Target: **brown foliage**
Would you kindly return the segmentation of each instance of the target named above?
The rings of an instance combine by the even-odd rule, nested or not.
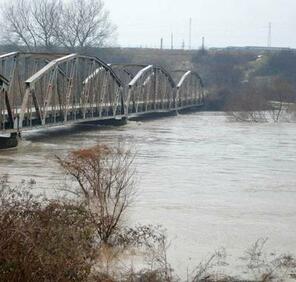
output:
[[[31,195],[26,193],[20,193],[2,185],[1,195],[0,218],[0,281],[85,281],[89,275],[93,264],[95,255],[94,250],[93,234],[95,232],[91,223],[88,219],[88,214],[84,207],[67,203],[42,201],[42,203]]]

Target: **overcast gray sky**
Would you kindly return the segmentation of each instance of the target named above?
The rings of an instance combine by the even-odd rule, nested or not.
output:
[[[174,43],[175,47],[180,47],[184,38],[186,46],[188,46],[189,30],[189,18],[192,17],[192,46],[197,47],[201,45],[201,38],[205,35],[207,47],[230,46],[266,46],[268,38],[268,23],[272,22],[272,46],[292,47],[296,48],[296,0],[105,0],[106,7],[110,12],[111,20],[118,26],[118,44],[124,47],[132,46],[133,47],[159,47],[160,38],[163,37],[165,45],[170,46],[170,33],[174,32]]]

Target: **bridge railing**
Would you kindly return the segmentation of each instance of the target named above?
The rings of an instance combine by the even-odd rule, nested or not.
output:
[[[50,126],[70,122],[102,118],[109,118],[124,114],[123,109],[122,87],[119,79],[109,66],[97,58],[75,54],[71,54],[52,61],[33,75],[33,76],[26,80],[26,89],[20,113],[19,127]]]

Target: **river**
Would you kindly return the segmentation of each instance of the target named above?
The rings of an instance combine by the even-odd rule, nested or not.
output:
[[[142,223],[160,224],[165,227],[171,244],[168,252],[171,263],[177,271],[183,272],[197,264],[218,248],[224,247],[229,255],[229,259],[234,261],[252,244],[259,238],[269,238],[268,245],[271,250],[280,253],[296,253],[296,123],[270,123],[254,124],[231,122],[221,113],[195,113],[185,115],[141,122],[129,122],[126,126],[102,129],[94,128],[70,134],[70,130],[51,130],[47,133],[37,132],[25,134],[25,139],[17,149],[0,152],[0,162],[1,174],[9,174],[11,182],[17,183],[24,179],[36,179],[38,189],[56,188],[64,179],[63,173],[56,162],[55,155],[63,155],[73,149],[92,146],[99,142],[115,145],[119,142],[128,144],[136,150],[137,181],[138,191],[136,200],[131,208],[128,220],[131,224]]]

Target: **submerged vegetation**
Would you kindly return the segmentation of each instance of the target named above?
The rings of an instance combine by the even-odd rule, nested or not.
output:
[[[188,273],[186,279],[179,278],[174,272],[170,264],[167,252],[169,245],[165,232],[162,227],[146,225],[133,227],[124,225],[124,217],[135,195],[135,171],[133,163],[134,156],[132,152],[121,147],[113,148],[103,145],[98,145],[92,148],[73,151],[67,156],[57,158],[59,163],[74,180],[73,187],[68,187],[63,190],[71,193],[76,197],[67,197],[60,199],[49,199],[45,197],[33,195],[31,191],[36,184],[33,180],[28,183],[23,182],[17,187],[11,187],[8,177],[2,176],[0,186],[0,281],[7,281],[152,281],[197,281],[244,281],[240,278],[229,276],[223,268],[228,266],[226,253],[224,249],[217,251],[202,263],[196,263],[196,268]],[[293,278],[296,270],[296,261],[292,255],[270,256],[265,250],[266,239],[260,239],[249,249],[245,253],[240,259],[245,266],[245,272],[250,281],[283,281],[288,277]],[[131,262],[132,257],[139,262],[136,266]]]

